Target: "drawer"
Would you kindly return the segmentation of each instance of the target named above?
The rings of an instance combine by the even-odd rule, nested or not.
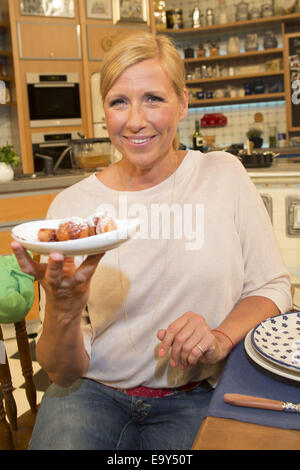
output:
[[[6,198],[0,199],[0,223],[11,222],[16,221],[16,222],[29,220],[40,219],[46,218],[45,217],[49,206],[56,194],[52,194],[44,194],[18,197]]]

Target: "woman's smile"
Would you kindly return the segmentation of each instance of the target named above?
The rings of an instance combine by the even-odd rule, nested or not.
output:
[[[177,96],[170,78],[161,66],[157,59],[148,59],[129,67],[119,76],[107,94],[104,103],[107,128],[112,142],[122,155],[133,168],[148,168],[156,165],[155,163],[164,159],[170,164],[170,157],[174,157],[173,141],[176,135],[178,122],[186,117],[187,109],[186,102],[182,103]]]

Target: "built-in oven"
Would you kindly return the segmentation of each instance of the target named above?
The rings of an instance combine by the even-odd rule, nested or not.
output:
[[[72,132],[64,133],[32,133],[31,137],[32,141],[33,154],[34,158],[34,172],[43,172],[47,174],[53,174],[57,168],[62,169],[69,169],[73,168],[71,153],[67,151],[69,147],[70,140],[78,139],[79,134],[76,130]],[[67,154],[63,155],[63,154],[65,150]]]
[[[74,73],[58,74],[54,74],[26,73],[30,121],[30,126],[34,128],[39,127],[66,126],[74,126],[82,124],[79,87],[79,74],[75,72]]]

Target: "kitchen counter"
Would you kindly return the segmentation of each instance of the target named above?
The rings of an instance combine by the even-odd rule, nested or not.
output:
[[[9,183],[0,183],[0,197],[7,197],[12,194],[21,193],[25,194],[29,192],[57,192],[62,189],[70,186],[78,182],[93,173],[89,172],[77,172],[75,171],[71,173],[64,173],[48,176],[38,174],[36,177],[29,176],[17,177]],[[299,183],[300,175],[300,162],[289,162],[284,158],[275,158],[271,167],[265,168],[248,168],[247,171],[250,177],[255,180],[268,179],[274,180],[274,178],[293,180],[297,180]]]
[[[92,173],[88,172],[75,172],[73,173],[63,173],[55,175],[48,176],[44,175],[36,175],[36,177],[29,176],[15,177],[12,181],[5,183],[0,183],[0,197],[5,195],[9,195],[17,193],[40,192],[55,192],[59,190],[70,186],[78,182]]]

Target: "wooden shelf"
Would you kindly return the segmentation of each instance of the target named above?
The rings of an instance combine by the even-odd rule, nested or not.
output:
[[[11,77],[0,75],[0,80],[4,81],[9,82],[12,80],[12,77]]]
[[[186,81],[186,85],[190,85],[206,83],[218,82],[227,81],[225,82],[236,80],[247,80],[257,78],[270,77],[283,75],[284,71],[282,70],[280,71],[276,71],[264,72],[249,74],[243,74],[231,76],[214,77],[203,79],[195,79]]]
[[[268,49],[253,51],[244,52],[235,54],[218,55],[184,59],[184,63],[188,64],[203,62],[217,61],[224,60],[228,60],[245,59],[252,58],[263,57],[276,54],[283,54],[283,48],[271,48],[273,49]]]
[[[294,14],[275,16],[270,17],[266,18],[260,18],[237,22],[232,22],[225,24],[218,24],[210,26],[202,26],[198,28],[169,29],[161,30],[156,31],[159,33],[165,33],[174,36],[181,36],[190,35],[206,32],[206,33],[213,32],[229,32],[233,30],[246,29],[244,28],[251,27],[266,26],[271,25],[269,26],[279,25],[283,22],[287,22],[300,21],[300,13],[294,13]]]
[[[253,102],[277,101],[285,99],[285,93],[284,92],[280,93],[275,93],[257,94],[249,95],[241,97],[229,97],[217,99],[216,98],[199,100],[194,100],[189,103],[189,107],[193,108],[198,107],[203,107],[221,105],[229,105],[246,103]]]
[[[1,21],[0,22],[0,28],[7,29],[9,28],[9,24],[5,22]]]
[[[7,51],[1,51],[0,49],[0,56],[9,57],[12,55],[11,52]]]

